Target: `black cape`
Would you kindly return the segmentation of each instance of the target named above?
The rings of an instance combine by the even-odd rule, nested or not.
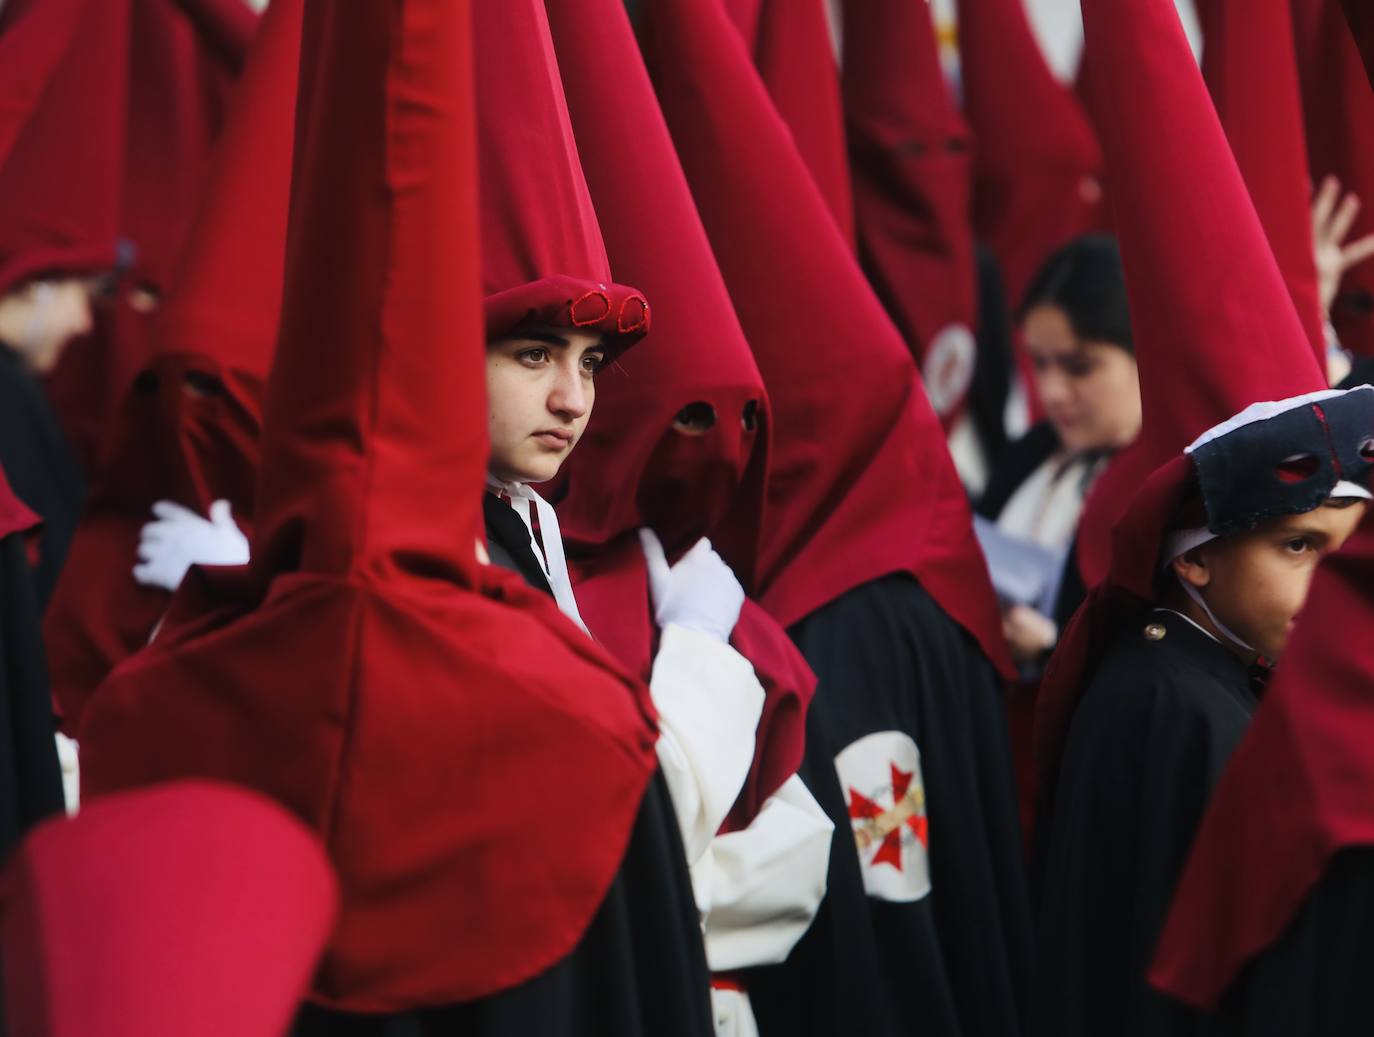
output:
[[[16,496],[44,521],[33,583],[40,609],[45,607],[62,566],[84,504],[85,483],[79,462],[39,384],[22,366],[16,353],[0,342],[0,462]]]
[[[1039,931],[1033,1033],[1050,1037],[1197,1033],[1186,1013],[1150,989],[1143,980],[1195,833],[1220,774],[1247,727],[1257,703],[1249,668],[1227,649],[1177,613],[1143,609],[1121,624],[1072,719],[1050,813],[1037,820],[1037,871],[1043,874],[1038,904]]]
[[[47,676],[39,616],[23,535],[16,533],[0,539],[0,864],[4,861],[26,831],[42,819],[64,809],[62,778],[55,743],[56,726]]]
[[[1374,906],[1374,848],[1360,847],[1339,852],[1282,936],[1240,973],[1215,1014],[1193,1015],[1180,1008],[1192,1032],[1210,1037],[1321,1037],[1374,1032]]]
[[[805,618],[789,631],[820,679],[808,716],[806,757],[799,774],[835,824],[827,895],[812,926],[784,964],[747,973],[747,985],[763,1036],[856,1034],[868,1037],[916,1033],[988,1037],[1021,1034],[1032,938],[1021,839],[1000,683],[976,645],[909,575],[893,575],[862,585]],[[860,787],[851,746],[883,774],[889,767],[885,752],[906,740],[915,742],[924,789],[927,835],[918,849],[910,829],[899,831],[904,844],[886,862],[857,845],[852,815],[872,800],[884,809],[894,802],[901,761],[893,760],[893,778]],[[897,881],[928,864],[929,891],[907,901],[869,894],[864,880]]]
[[[348,1015],[307,1005],[292,1032],[295,1037],[501,1037],[714,1037],[709,978],[698,915],[677,820],[664,778],[659,772],[647,787],[621,868],[582,940],[568,956],[527,983],[475,1002],[387,1016]],[[487,539],[492,562],[524,574],[528,583],[547,591],[548,584],[531,578],[531,573],[543,577],[523,522],[509,506],[491,494],[483,494]]]

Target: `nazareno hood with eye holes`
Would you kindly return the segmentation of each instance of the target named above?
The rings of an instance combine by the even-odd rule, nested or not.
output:
[[[1115,199],[1119,239],[1131,301],[1144,419],[1143,432],[1101,479],[1094,496],[1119,492],[1127,504],[1114,525],[1108,574],[1062,638],[1041,691],[1036,737],[1040,792],[1050,796],[1073,711],[1095,664],[1112,601],[1151,600],[1167,532],[1199,525],[1190,503],[1200,497],[1209,534],[1225,535],[1253,528],[1269,518],[1316,509],[1342,483],[1367,484],[1374,451],[1374,392],[1365,387],[1343,393],[1329,390],[1285,284],[1170,0],[1083,0],[1087,70],[1093,84],[1091,103]]]
[[[601,333],[610,362],[649,332],[649,304],[638,290],[614,282],[569,119],[566,101],[543,5],[523,3],[474,3],[483,261],[484,314],[489,342],[530,323]]]
[[[766,392],[690,194],[621,0],[547,0],[547,9],[589,186],[613,264],[655,299],[654,340],[599,375],[594,415],[554,489],[563,537],[575,580],[580,611],[594,635],[638,675],[650,673],[655,629],[646,592],[647,573],[636,529],[647,524],[658,532],[671,559],[707,535],[723,554],[745,567],[756,560],[767,471],[769,415]],[[799,766],[804,751],[805,710],[815,688],[815,677],[781,626],[758,606],[747,602],[730,640],[753,666],[766,692],[753,766],[729,824],[747,826],[759,807]],[[694,403],[708,427],[699,435],[683,435],[670,427],[679,411]],[[738,575],[747,584],[754,574],[744,567]]]
[[[132,577],[140,531],[154,502],[168,498],[204,516],[213,500],[229,499],[237,522],[249,532],[254,503],[263,388],[275,347],[285,256],[303,0],[273,0],[256,35],[177,280],[155,322],[152,356],[124,397],[110,454],[73,540],[68,561],[46,613],[44,629],[54,693],[67,728],[75,731],[86,698],[117,663],[143,645],[170,601],[167,591],[139,585]]]

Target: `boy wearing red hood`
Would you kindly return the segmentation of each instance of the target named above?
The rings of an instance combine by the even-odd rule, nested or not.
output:
[[[1362,518],[1374,448],[1374,389],[1328,390],[1313,342],[1303,329],[1171,3],[1092,0],[1083,4],[1092,97],[1115,196],[1131,204],[1118,210],[1118,230],[1132,303],[1141,377],[1145,430],[1105,478],[1137,487],[1114,533],[1110,575],[1079,612],[1057,651],[1043,687],[1037,737],[1041,780],[1036,863],[1041,878],[1035,1032],[1058,1035],[1187,1032],[1176,1011],[1145,986],[1145,974],[1176,882],[1212,790],[1257,707],[1269,669],[1282,653],[1319,559],[1340,547]]]

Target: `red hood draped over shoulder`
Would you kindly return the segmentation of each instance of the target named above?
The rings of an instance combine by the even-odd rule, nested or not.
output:
[[[642,796],[656,767],[654,718],[647,692],[540,594],[511,574],[477,561],[487,450],[481,319],[471,7],[461,0],[306,0],[282,321],[265,403],[252,563],[242,569],[192,570],[154,643],[121,665],[90,700],[80,729],[84,786],[90,796],[185,775],[241,782],[281,801],[324,839],[341,885],[341,914],[313,988],[313,999],[343,1010],[389,1012],[468,1001],[526,981],[565,956],[581,938],[619,868]]]

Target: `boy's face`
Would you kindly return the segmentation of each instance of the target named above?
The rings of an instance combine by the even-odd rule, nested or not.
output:
[[[553,478],[582,435],[594,403],[594,377],[604,362],[605,350],[601,335],[561,328],[530,328],[487,345],[486,376],[489,409],[490,471],[501,480],[539,484]]]
[[[1280,659],[1297,615],[1305,601],[1318,561],[1341,546],[1360,523],[1367,505],[1362,501],[1342,507],[1329,504],[1304,514],[1279,518],[1265,523],[1253,531],[1213,541],[1183,555],[1173,563],[1176,573],[1201,591],[1216,617],[1237,635],[1270,660]]]

